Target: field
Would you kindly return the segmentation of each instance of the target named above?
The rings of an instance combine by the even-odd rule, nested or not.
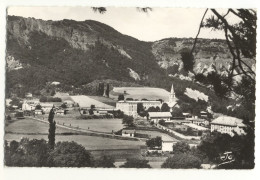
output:
[[[140,130],[136,130],[136,133],[139,133],[151,135],[151,139],[152,138],[159,136],[162,137],[162,140],[167,141],[178,141],[178,140],[166,134],[156,131],[150,131]]]
[[[74,141],[83,146],[88,150],[92,150],[119,149],[139,149],[141,145],[142,146],[145,145],[145,142],[139,141],[120,140],[116,139],[105,138],[92,136],[78,135],[57,135],[55,136],[56,142],[63,141]],[[19,141],[22,137],[26,137],[30,139],[43,139],[48,140],[48,135],[40,135],[12,134],[9,133],[5,134],[5,140],[10,141],[14,140]]]
[[[15,121],[6,126],[5,129],[6,132],[19,133],[36,133],[34,134],[41,133],[48,133],[49,125],[45,123],[44,123],[34,120],[27,118],[26,119],[18,120]],[[56,128],[56,133],[61,133],[74,132],[76,131],[65,129],[66,128],[56,127]]]
[[[108,105],[113,106],[115,107],[116,105],[116,100],[113,100],[113,99],[101,96],[88,96],[88,97],[101,102]]]
[[[91,119],[85,120],[79,119],[81,120],[71,118],[67,118],[55,116],[55,121],[60,123],[58,124],[62,124],[69,125],[76,127],[78,126],[79,128],[102,132],[111,133],[113,129],[114,132],[119,130],[123,128],[122,120],[120,119]]]
[[[71,96],[71,97],[73,100],[74,101],[79,104],[80,107],[90,107],[91,105],[95,105],[96,107],[101,108],[114,109],[114,106],[111,106],[103,103],[99,101],[84,95],[80,95],[76,96]]]
[[[111,94],[110,97],[114,99],[117,99],[119,94],[124,94],[124,91],[126,91],[125,98],[130,98],[137,99],[141,100],[141,99],[145,98],[149,100],[154,100],[161,99],[165,101],[168,101],[169,97],[169,92],[164,89],[159,88],[141,87],[114,87],[112,91],[109,93]]]

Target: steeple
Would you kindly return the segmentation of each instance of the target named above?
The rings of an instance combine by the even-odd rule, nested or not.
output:
[[[175,93],[173,88],[173,84],[172,83],[171,90],[169,98],[169,103],[175,102],[176,100]]]

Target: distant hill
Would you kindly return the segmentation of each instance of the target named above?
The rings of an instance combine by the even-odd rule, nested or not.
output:
[[[120,33],[111,27],[102,23],[90,20],[82,21],[67,20],[57,21],[46,21],[38,19],[13,16],[8,16],[7,23],[7,58],[6,87],[7,97],[15,95],[22,96],[29,91],[36,95],[53,81],[60,82],[59,90],[72,93],[94,95],[99,82],[110,83],[111,88],[116,87],[138,86],[157,87],[162,88],[168,91],[173,82],[177,97],[183,95],[187,87],[204,93],[207,95],[215,96],[207,87],[194,83],[194,74],[182,75],[182,63],[180,59],[180,53],[184,50],[192,46],[194,39],[190,38],[170,38],[152,42],[144,42],[129,36]],[[195,73],[202,73],[206,74],[210,71],[217,71],[224,74],[231,60],[231,57],[226,44],[224,40],[211,39],[199,39],[195,51],[195,65],[194,69]]]

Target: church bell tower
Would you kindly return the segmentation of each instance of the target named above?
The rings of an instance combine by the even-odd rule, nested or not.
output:
[[[169,103],[177,102],[176,101],[175,93],[173,88],[173,84],[172,84],[170,93],[169,98]]]

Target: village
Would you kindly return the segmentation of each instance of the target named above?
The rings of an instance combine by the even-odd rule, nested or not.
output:
[[[74,95],[70,96],[68,93],[56,92],[54,96],[37,99],[31,93],[27,93],[25,98],[19,102],[21,107],[12,104],[11,100],[6,100],[6,133],[5,138],[7,141],[18,140],[23,136],[35,138],[47,138],[46,132],[43,132],[42,126],[46,126],[47,131],[49,113],[53,108],[55,113],[54,119],[57,127],[56,138],[59,140],[72,140],[84,146],[91,151],[98,157],[105,153],[109,153],[115,160],[118,166],[124,162],[126,158],[130,157],[143,156],[150,160],[150,165],[158,168],[166,158],[172,155],[173,151],[173,147],[176,143],[185,142],[191,147],[195,147],[199,144],[202,137],[208,133],[216,131],[233,136],[235,131],[238,134],[244,134],[243,129],[245,126],[240,119],[222,115],[214,115],[209,106],[207,109],[201,109],[199,117],[187,112],[183,112],[178,116],[172,116],[173,112],[178,106],[178,100],[175,95],[174,88],[174,84],[171,84],[171,91],[167,93],[168,100],[156,99],[149,100],[145,98],[141,99],[127,98],[127,92],[118,95],[117,101],[106,96],[105,89],[103,97],[99,97],[80,95]],[[89,138],[97,137],[100,141],[90,143]],[[17,131],[19,124],[23,124],[23,131]],[[101,141],[106,141],[106,138],[108,143],[98,143]],[[32,127],[36,128],[33,131]],[[120,151],[120,156],[117,155]],[[111,102],[106,104],[107,101]]]

